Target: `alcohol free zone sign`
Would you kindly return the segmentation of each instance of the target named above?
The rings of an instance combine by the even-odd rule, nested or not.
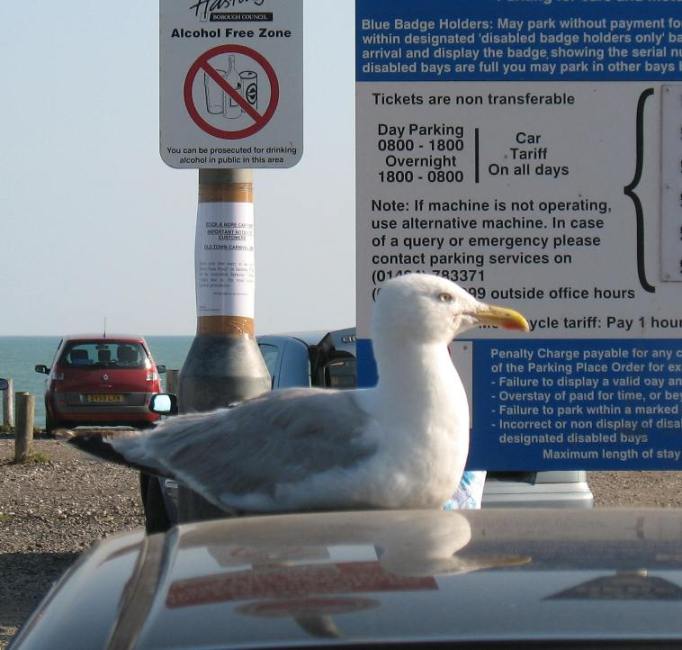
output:
[[[401,273],[428,272],[448,277],[484,301],[518,307],[528,318],[533,332],[511,338],[495,330],[475,331],[468,342],[457,343],[460,370],[467,383],[473,413],[470,467],[496,470],[682,468],[682,2],[551,1],[537,2],[442,0],[356,0],[357,232],[358,330],[362,384],[372,383],[374,371],[367,337],[372,301],[383,280]]]
[[[246,0],[240,3],[184,2],[177,0],[160,0],[160,154],[165,163],[177,168],[254,168],[291,167],[301,159],[303,140],[302,79],[302,0]]]

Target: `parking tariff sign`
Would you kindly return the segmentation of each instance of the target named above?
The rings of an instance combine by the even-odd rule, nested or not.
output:
[[[384,279],[403,273],[428,272],[450,278],[482,300],[516,307],[529,318],[531,334],[512,338],[496,330],[478,330],[456,344],[455,359],[468,387],[473,417],[469,467],[496,470],[583,469],[682,469],[682,90],[682,21],[679,2],[522,2],[491,0],[356,0],[357,298],[360,382],[366,386],[376,379],[368,333],[372,301]]]
[[[303,145],[302,76],[302,0],[245,0],[239,3],[198,1],[192,4],[175,0],[160,0],[160,155],[166,163],[175,168],[236,168],[291,167],[301,159]]]

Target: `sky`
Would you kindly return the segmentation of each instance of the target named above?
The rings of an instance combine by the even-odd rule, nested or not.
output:
[[[198,171],[170,169],[159,157],[158,79],[159,75],[158,2],[103,3],[99,0],[38,1],[0,4],[0,80],[3,90],[0,118],[0,335],[53,335],[102,330],[106,318],[107,331],[159,335],[193,334],[196,326],[194,251]],[[301,163],[290,169],[254,170],[256,237],[256,332],[269,333],[346,327],[355,323],[354,55],[353,1],[304,0],[304,151]]]

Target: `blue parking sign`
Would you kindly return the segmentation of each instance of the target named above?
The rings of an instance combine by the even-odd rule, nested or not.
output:
[[[357,261],[359,383],[370,386],[377,379],[369,338],[369,314],[384,280],[406,273],[432,273],[453,280],[482,301],[514,307],[527,315],[532,332],[521,337],[487,329],[473,332],[453,348],[453,358],[467,387],[472,413],[470,468],[505,470],[593,469],[680,469],[682,444],[682,317],[678,311],[682,300],[682,20],[675,2],[616,2],[460,0],[356,0]]]

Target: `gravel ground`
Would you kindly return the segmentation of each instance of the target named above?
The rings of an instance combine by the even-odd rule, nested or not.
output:
[[[98,540],[116,532],[137,528],[144,524],[139,493],[138,472],[92,460],[63,443],[52,440],[35,440],[34,445],[35,462],[23,465],[13,465],[14,441],[4,435],[0,440],[0,577],[0,649],[4,647],[56,579],[71,565],[81,552]]]
[[[52,584],[73,562],[82,551],[98,540],[116,532],[133,529],[143,525],[142,507],[139,496],[138,475],[135,471],[91,460],[62,442],[48,439],[35,440],[34,446],[35,462],[23,465],[13,465],[14,443],[8,436],[0,436],[0,577],[0,650],[4,647]],[[588,476],[597,507],[629,506],[682,507],[682,472],[594,472]]]

